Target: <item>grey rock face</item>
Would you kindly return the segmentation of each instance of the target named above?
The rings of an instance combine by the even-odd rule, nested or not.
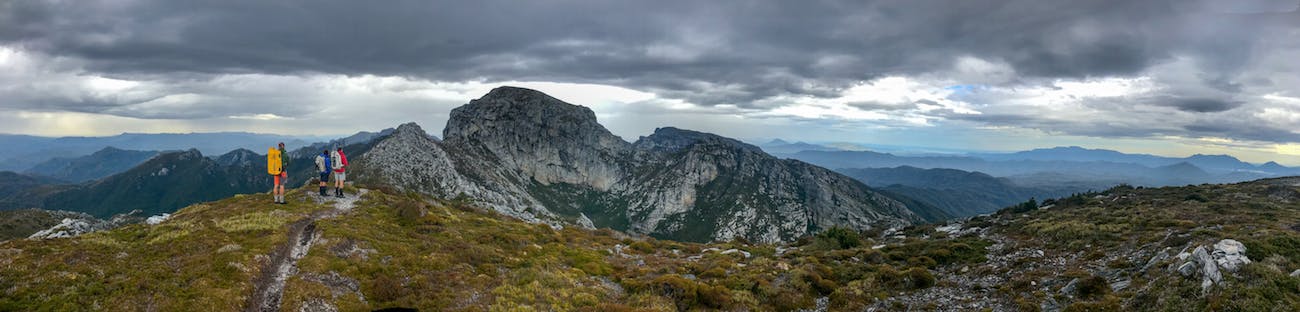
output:
[[[359,181],[375,182],[418,192],[449,198],[464,194],[504,214],[526,220],[537,221],[536,214],[530,211],[543,207],[523,190],[513,184],[490,183],[496,181],[475,182],[475,178],[482,180],[486,178],[504,179],[484,169],[485,164],[476,162],[457,164],[455,160],[441,145],[434,141],[416,124],[410,123],[400,126],[390,135],[357,160],[355,173]]]
[[[904,204],[875,192],[851,178],[798,161],[779,159],[762,152],[760,148],[716,135],[664,127],[632,144],[622,140],[598,124],[591,109],[562,102],[537,91],[503,86],[452,111],[441,142],[433,141],[416,124],[403,125],[356,162],[359,179],[382,183],[433,195],[450,197],[463,193],[505,214],[528,220],[613,228],[634,233],[694,241],[725,240],[740,236],[758,242],[789,241],[816,230],[839,225],[863,230],[877,226],[903,226],[922,220]]]
[[[1130,287],[1132,283],[1132,279],[1124,279],[1116,281],[1110,284],[1112,291],[1117,292],[1121,291]]]
[[[585,107],[569,104],[537,91],[519,88],[502,87],[493,90],[483,97],[453,110],[444,133],[444,143],[451,145],[480,146],[495,156],[503,167],[519,170],[522,175],[533,179],[544,185],[559,183],[590,186],[598,190],[606,191],[623,176],[624,166],[621,160],[631,146],[597,123],[594,112]]]
[[[1202,283],[1202,287],[1203,291],[1207,291],[1213,285],[1222,281],[1222,277],[1215,262],[1203,246],[1199,246],[1192,252],[1193,260],[1197,265],[1201,267]]]
[[[1185,277],[1190,277],[1194,276],[1197,272],[1196,265],[1194,262],[1186,262],[1176,268],[1178,272]]]

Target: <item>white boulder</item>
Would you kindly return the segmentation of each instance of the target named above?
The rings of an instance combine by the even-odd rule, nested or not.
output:
[[[1245,255],[1246,247],[1240,242],[1230,239],[1224,239],[1213,245],[1214,250],[1211,254],[1218,266],[1228,272],[1236,272],[1252,261]]]

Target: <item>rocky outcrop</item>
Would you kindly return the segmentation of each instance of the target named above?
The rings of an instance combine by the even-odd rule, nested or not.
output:
[[[48,239],[73,237],[89,233],[111,229],[128,224],[138,223],[143,219],[140,215],[141,211],[137,210],[129,213],[117,215],[107,220],[99,219],[87,214],[75,212],[57,211],[52,211],[51,214],[61,214],[65,216],[60,223],[44,230],[39,231],[29,236],[30,239]]]
[[[1251,263],[1250,259],[1245,255],[1246,248],[1243,244],[1235,240],[1229,239],[1225,239],[1213,245],[1214,250],[1211,254],[1217,265],[1225,271],[1235,273],[1247,264]]]
[[[1207,248],[1203,246],[1197,246],[1191,253],[1183,252],[1177,255],[1177,260],[1170,264],[1169,270],[1180,274],[1185,277],[1190,278],[1200,277],[1202,281],[1201,286],[1203,292],[1208,292],[1212,287],[1223,283],[1223,272],[1235,273],[1252,261],[1245,254],[1246,248],[1242,243],[1231,239],[1224,239]]]
[[[542,205],[516,183],[508,183],[511,179],[492,169],[498,167],[489,165],[494,159],[479,159],[471,157],[454,157],[437,142],[432,139],[417,124],[409,123],[400,126],[391,134],[377,144],[359,159],[355,161],[355,173],[358,181],[388,185],[408,190],[449,198],[464,194],[493,209],[516,218],[533,221],[539,220],[538,215],[549,216]]]
[[[503,86],[452,111],[441,142],[433,140],[415,124],[402,125],[356,162],[359,179],[449,198],[462,193],[497,211],[522,219],[583,226],[608,227],[629,232],[690,241],[726,240],[739,237],[761,242],[789,241],[814,231],[838,225],[861,229],[879,226],[902,226],[922,220],[904,204],[877,193],[851,178],[803,162],[778,159],[749,144],[711,134],[673,128],[662,128],[629,144],[600,125],[591,109],[561,101],[538,91]]]

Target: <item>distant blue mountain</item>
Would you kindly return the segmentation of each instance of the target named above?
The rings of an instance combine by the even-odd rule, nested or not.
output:
[[[89,155],[69,158],[57,157],[35,165],[24,173],[28,175],[50,177],[61,180],[78,183],[98,179],[122,172],[142,163],[158,154],[156,151],[132,151],[119,149],[112,147],[107,147]]]
[[[782,154],[795,153],[803,151],[836,151],[841,150],[837,148],[803,142],[798,142],[792,143],[779,139],[774,139],[774,140],[764,144],[758,145],[762,150],[770,154]]]
[[[309,136],[292,136],[238,132],[222,132],[216,133],[163,134],[144,134],[128,133],[104,137],[64,137],[56,138],[21,135],[0,135],[0,170],[24,172],[40,163],[56,158],[72,158],[85,156],[110,146],[126,150],[181,150],[196,149],[203,153],[218,155],[236,149],[263,150],[280,142],[295,148],[325,139]]]
[[[987,160],[1000,161],[1028,160],[1041,161],[1099,162],[1128,163],[1151,167],[1169,166],[1185,162],[1207,171],[1212,174],[1225,174],[1237,171],[1257,172],[1269,175],[1291,175],[1300,173],[1296,168],[1290,168],[1271,162],[1260,165],[1253,165],[1228,155],[1212,155],[1198,154],[1183,158],[1158,156],[1146,154],[1128,154],[1112,150],[1100,149],[1089,149],[1076,146],[1039,149],[1010,153],[993,153],[971,154],[971,156]]]
[[[970,155],[989,160],[1024,160],[1057,161],[1094,162],[1100,161],[1111,162],[1132,163],[1147,166],[1161,166],[1176,163],[1172,158],[1143,154],[1128,154],[1112,150],[1100,149],[1089,149],[1077,146],[1038,149],[1002,154],[987,153]]]
[[[1075,149],[1038,150],[1017,154],[981,154],[977,156],[905,156],[867,151],[804,151],[780,156],[797,159],[824,167],[837,169],[858,168],[890,168],[905,166],[927,169],[944,168],[981,172],[994,176],[1037,181],[1042,181],[1045,173],[1091,186],[1103,183],[1126,183],[1136,185],[1157,186],[1237,182],[1270,177],[1296,174],[1294,169],[1275,164],[1256,166],[1241,162],[1228,156],[1194,156],[1186,158],[1167,158],[1157,161],[1149,157],[1122,154],[1117,157],[1104,158],[1098,157],[1114,151]],[[1067,153],[1071,150],[1081,153]]]

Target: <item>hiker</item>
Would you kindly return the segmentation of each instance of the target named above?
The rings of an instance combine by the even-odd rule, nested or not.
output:
[[[286,156],[288,155],[285,149],[284,142],[278,143],[278,149],[273,147],[268,149],[267,160],[268,173],[273,176],[273,188],[272,190],[274,202],[278,204],[287,204],[284,195],[285,192],[284,185],[287,181],[287,169],[289,161]]]
[[[322,151],[322,153],[316,157],[315,161],[319,174],[320,172],[319,192],[320,196],[325,197],[326,196],[326,190],[330,175],[332,172],[332,162],[330,159],[330,154],[328,149]]]
[[[348,164],[346,156],[340,146],[333,154],[331,154],[333,162],[334,172],[335,196],[342,199],[344,196],[343,191],[345,178],[346,178],[345,168]]]

